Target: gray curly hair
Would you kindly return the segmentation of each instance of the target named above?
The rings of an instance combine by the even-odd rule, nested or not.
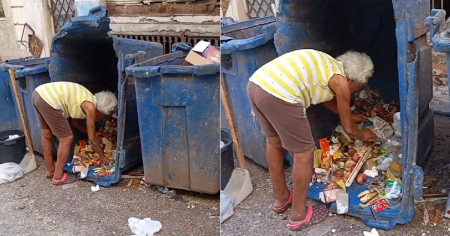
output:
[[[99,92],[94,95],[96,97],[97,101],[97,105],[96,107],[98,111],[108,116],[110,116],[117,111],[118,103],[116,96],[111,92],[109,91],[101,91],[103,92]]]
[[[349,51],[339,56],[335,59],[343,63],[344,71],[348,79],[352,80],[358,84],[363,85],[367,84],[369,78],[373,75],[374,71],[374,66],[370,57],[366,54],[353,51]]]

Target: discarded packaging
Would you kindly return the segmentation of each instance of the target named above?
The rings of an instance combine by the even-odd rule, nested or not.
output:
[[[91,190],[92,192],[96,192],[100,190],[100,189],[99,185],[95,185],[97,186],[91,186]]]
[[[379,236],[379,235],[376,229],[375,228],[371,228],[373,229],[369,232],[365,231],[363,231],[363,235],[366,236]]]
[[[449,198],[448,196],[447,201],[445,211],[444,217],[447,218],[449,218],[450,220],[450,192],[449,194]]]
[[[234,214],[233,204],[233,199],[226,195],[224,191],[221,190],[220,193],[220,223],[222,223]]]
[[[151,220],[150,218],[139,219],[134,217],[130,217],[128,220],[128,223],[131,230],[134,234],[133,236],[152,236],[156,233],[160,231],[162,227],[162,224],[158,221]]]
[[[341,186],[343,182],[341,180],[341,185],[335,182],[332,183],[327,186],[324,190],[324,191],[319,194],[319,197],[323,203],[329,203],[336,202],[337,196],[338,191],[345,191],[342,186]]]
[[[389,157],[386,157],[382,159],[377,167],[378,171],[386,171],[389,167],[391,164],[393,159],[392,156],[387,156]]]
[[[95,166],[94,170],[94,174],[102,177],[107,176],[113,173],[115,168],[115,164],[114,155],[116,149],[117,135],[117,122],[114,118],[110,121],[106,121],[102,131],[108,134],[108,137],[103,137],[101,141],[101,145],[103,148],[103,152],[106,158],[102,159],[99,154],[94,152],[93,148],[89,144],[89,143],[83,140],[79,140],[79,145],[76,145],[74,149],[74,155],[72,163],[74,173],[81,173],[79,178],[84,178],[88,175],[86,169]]]
[[[0,164],[0,184],[6,183],[8,182],[12,182],[23,177],[24,173],[20,165],[13,162],[8,162]]]
[[[385,189],[386,197],[389,199],[396,199],[401,197],[402,191],[402,186],[395,181],[391,180],[387,180],[386,183],[386,191]]]
[[[381,199],[377,201],[372,204],[371,207],[372,208],[374,212],[378,213],[386,209],[390,209],[391,208],[387,199]]]
[[[185,60],[186,61],[193,65],[206,65],[215,63],[218,64],[220,63],[220,51],[212,46],[210,43],[202,40],[197,43],[191,50],[186,57]]]
[[[343,190],[339,190],[336,195],[337,215],[338,214],[345,214],[348,212],[349,204],[349,197],[347,192],[346,194]]]
[[[366,170],[365,169],[364,174],[369,177],[374,178],[377,176],[378,176],[378,171],[376,166],[373,166],[371,170]]]
[[[430,221],[429,218],[428,210],[426,205],[422,203],[422,204],[419,205],[419,209],[423,212],[423,217],[422,226],[424,226],[428,225],[429,221]]]

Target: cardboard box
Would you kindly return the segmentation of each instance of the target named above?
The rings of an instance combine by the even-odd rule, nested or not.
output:
[[[375,167],[377,166],[376,159],[377,158],[371,158],[367,160],[363,165],[362,169],[365,170],[372,170],[373,167],[375,166]]]
[[[220,51],[213,47],[209,42],[203,41],[199,41],[192,49],[187,56],[185,60],[191,64],[194,65],[204,65],[216,63],[216,64],[220,64]]]

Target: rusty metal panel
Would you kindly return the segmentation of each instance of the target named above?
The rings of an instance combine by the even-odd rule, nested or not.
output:
[[[67,22],[71,22],[69,21],[74,17],[75,13],[74,0],[51,0],[51,6],[53,21],[55,32],[58,32],[61,27]]]
[[[167,54],[171,52],[172,44],[180,42],[184,42],[191,46],[193,46],[198,42],[201,40],[207,41],[211,43],[211,45],[212,45],[216,47],[220,47],[220,42],[219,37],[215,38],[200,37],[176,36],[167,36],[145,35],[133,35],[123,34],[119,34],[115,36],[117,36],[122,38],[126,38],[140,40],[144,41],[157,42],[163,44],[164,54]]]
[[[261,18],[274,15],[273,14],[271,8],[271,4],[274,3],[274,0],[247,0],[248,8],[249,10],[248,14],[252,19],[255,18]]]

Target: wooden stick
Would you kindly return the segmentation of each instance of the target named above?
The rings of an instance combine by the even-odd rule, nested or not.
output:
[[[28,149],[28,152],[32,155],[34,155],[34,153],[30,136],[26,121],[24,114],[23,109],[19,95],[18,89],[17,87],[15,75],[13,70],[11,69],[9,69],[10,81],[13,88],[13,91],[16,99],[17,105],[19,111],[22,124],[24,131],[25,136]]]
[[[234,146],[239,165],[239,167],[243,169],[247,169],[246,163],[244,157],[239,138],[235,124],[233,115],[227,91],[226,92],[224,81],[221,72],[220,77],[220,83],[221,99],[229,126],[234,144]]]

